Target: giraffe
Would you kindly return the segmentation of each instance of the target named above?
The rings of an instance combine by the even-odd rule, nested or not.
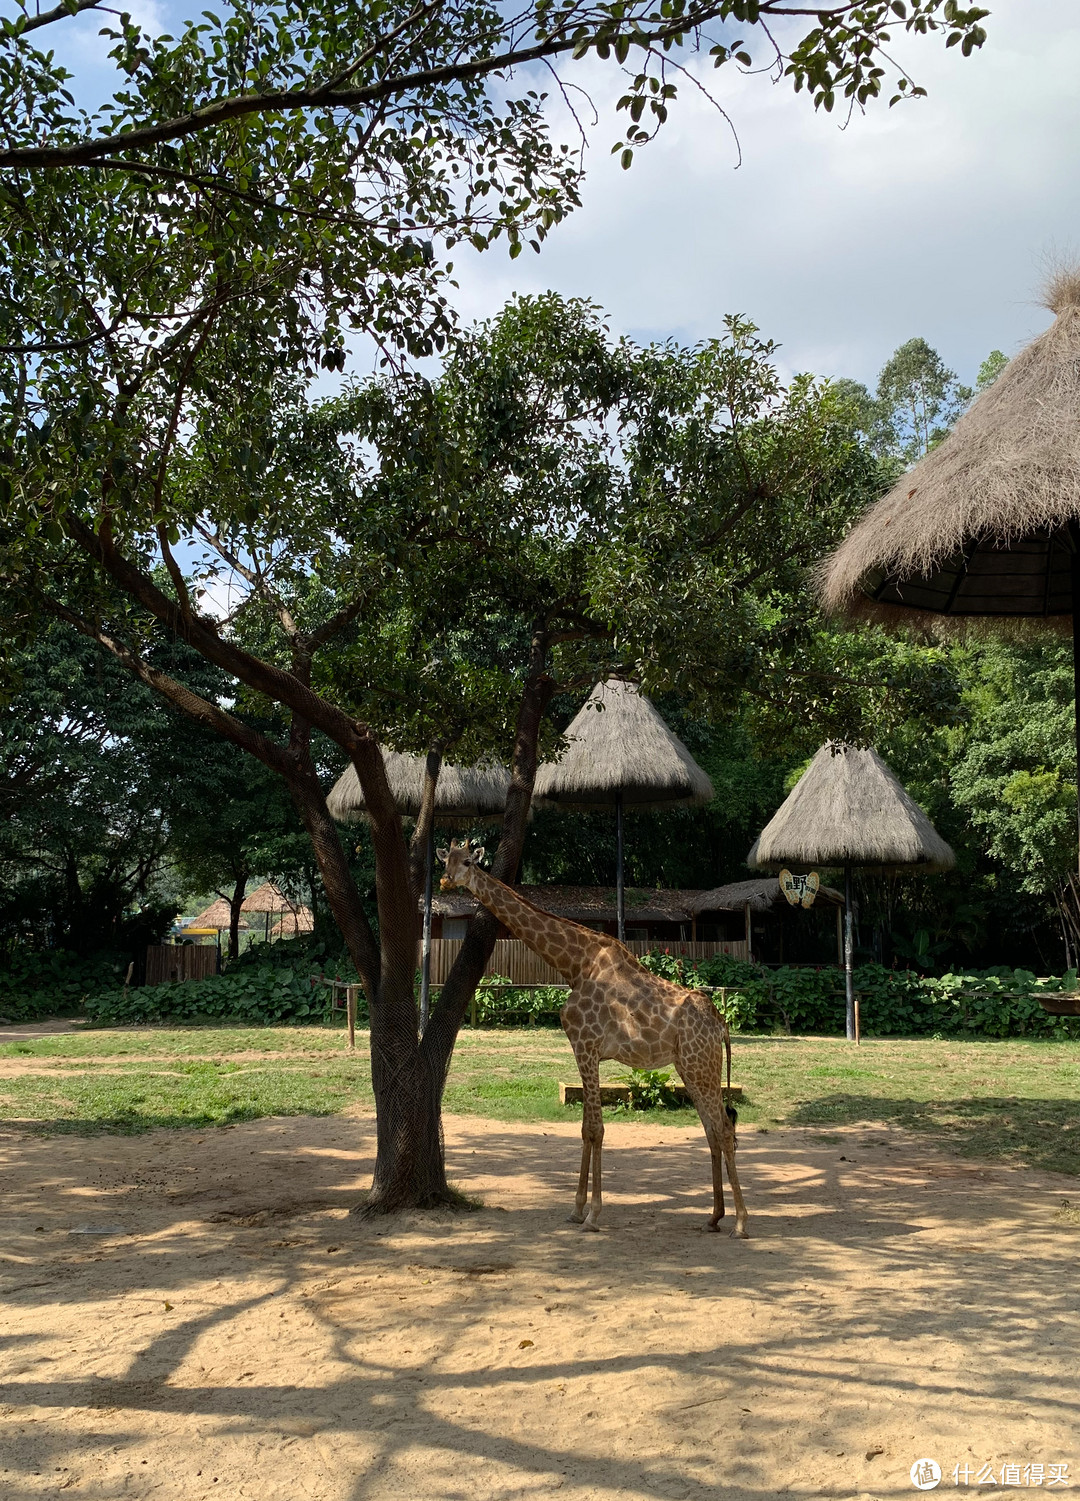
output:
[[[583,1086],[582,1159],[572,1221],[591,1231],[598,1231],[602,1204],[602,1145],[604,1132],[599,1079],[599,1062],[612,1058],[632,1068],[651,1069],[674,1063],[704,1124],[711,1155],[714,1203],[708,1229],[716,1231],[725,1213],[722,1170],[725,1163],[737,1212],[733,1235],[746,1239],[747,1214],[736,1169],[734,1121],[723,1096],[724,1055],[731,1059],[728,1026],[704,992],[680,987],[648,972],[619,940],[543,911],[482,868],[483,847],[471,850],[467,842],[437,851],[447,870],[440,883],[442,891],[464,886],[512,932],[560,972],[572,989],[559,1018],[574,1052]]]

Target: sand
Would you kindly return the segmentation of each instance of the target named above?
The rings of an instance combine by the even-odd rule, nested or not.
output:
[[[953,1159],[894,1129],[741,1131],[739,1155],[753,1238],[707,1235],[708,1157],[701,1132],[614,1124],[607,1129],[604,1231],[591,1236],[566,1222],[578,1157],[577,1128],[448,1119],[448,1153],[457,1182],[487,1203],[473,1214],[366,1222],[347,1213],[370,1174],[373,1119],[353,1117],[272,1119],[213,1131],[50,1138],[9,1130],[0,1137],[6,1210],[0,1252],[0,1499],[59,1494],[97,1498],[310,1498],[314,1501],[492,1501],[496,1498],[715,1498],[912,1496],[911,1462],[931,1456],[945,1471],[942,1489],[990,1464],[998,1496],[1029,1489],[1001,1483],[1003,1465],[1069,1463],[1071,1481],[1080,1476],[1080,1228],[1058,1212],[1063,1198],[1080,1199],[1075,1180]]]

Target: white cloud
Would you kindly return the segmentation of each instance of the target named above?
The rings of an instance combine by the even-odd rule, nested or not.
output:
[[[595,62],[568,75],[589,89],[600,110],[581,210],[552,236],[537,259],[528,252],[511,264],[502,251],[457,256],[458,306],[468,319],[493,313],[512,292],[551,288],[596,299],[610,314],[614,328],[641,337],[703,338],[718,332],[724,312],[745,312],[782,345],[783,366],[871,380],[897,343],[921,334],[968,380],[993,346],[1011,353],[1049,320],[1036,298],[1046,252],[1080,246],[1080,196],[1076,192],[1080,149],[1080,20],[1074,0],[1001,0],[986,23],[989,35],[983,51],[967,60],[935,38],[907,41],[899,52],[930,98],[891,109],[881,103],[842,130],[838,118],[815,114],[807,97],[761,78],[735,78],[700,67],[698,76],[718,89],[738,131],[745,159],[738,171],[730,132],[709,103],[685,81],[668,127],[626,174],[607,153],[622,124],[612,108],[620,80]]]

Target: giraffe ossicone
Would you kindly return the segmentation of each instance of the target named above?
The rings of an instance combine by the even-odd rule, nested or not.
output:
[[[566,979],[571,991],[559,1017],[573,1049],[583,1087],[582,1160],[572,1220],[597,1231],[602,1207],[602,1147],[604,1132],[599,1079],[599,1062],[610,1058],[636,1070],[675,1065],[702,1120],[711,1153],[714,1202],[708,1228],[715,1230],[724,1214],[723,1171],[726,1166],[737,1218],[732,1234],[745,1239],[747,1218],[736,1166],[734,1121],[724,1093],[725,1062],[730,1074],[730,1035],[727,1023],[704,992],[681,987],[650,973],[619,940],[542,910],[482,868],[483,847],[471,850],[468,841],[437,851],[447,870],[439,883],[442,890],[464,887]]]

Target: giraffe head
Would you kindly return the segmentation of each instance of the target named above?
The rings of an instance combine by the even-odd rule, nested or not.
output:
[[[443,861],[447,871],[440,881],[440,890],[448,891],[465,884],[464,875],[469,866],[479,865],[485,853],[485,846],[479,846],[471,850],[467,840],[459,844],[452,841],[449,850],[442,848],[437,850],[438,858]]]

